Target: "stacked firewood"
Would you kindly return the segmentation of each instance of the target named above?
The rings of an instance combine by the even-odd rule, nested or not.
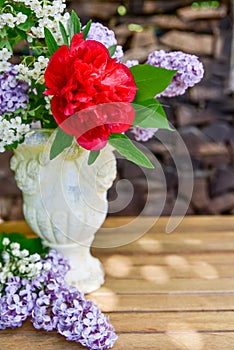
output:
[[[179,50],[198,55],[205,66],[205,76],[202,82],[187,92],[184,96],[171,99],[163,99],[163,103],[170,121],[176,128],[188,149],[193,167],[194,188],[191,200],[187,198],[186,193],[178,193],[178,182],[184,181],[178,176],[172,155],[162,145],[157,139],[157,133],[155,139],[145,144],[159,160],[162,165],[167,184],[167,194],[165,204],[161,210],[163,215],[170,215],[175,204],[176,198],[179,203],[176,213],[183,214],[188,206],[187,214],[234,214],[234,111],[233,92],[230,88],[231,80],[232,19],[230,13],[230,5],[228,1],[210,2],[174,0],[170,1],[128,1],[129,12],[124,17],[116,16],[112,23],[120,43],[125,46],[125,59],[137,59],[143,62],[151,51],[162,49],[166,51]],[[119,215],[140,213],[147,201],[147,191],[150,190],[155,199],[154,203],[141,213],[153,215],[157,212],[156,208],[164,199],[165,189],[149,184],[150,178],[144,181],[142,175],[131,173],[133,167],[122,161],[119,167],[120,179],[124,177],[129,179],[135,190],[135,195],[129,205],[118,213]],[[119,185],[118,195],[123,197],[123,204],[128,193],[124,187],[122,191]],[[113,189],[110,198],[117,195]]]

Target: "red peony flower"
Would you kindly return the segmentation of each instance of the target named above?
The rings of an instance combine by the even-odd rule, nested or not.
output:
[[[134,100],[137,88],[133,77],[129,69],[124,65],[111,58],[108,51],[104,45],[99,42],[92,40],[82,40],[82,34],[75,34],[72,40],[70,49],[64,45],[55,52],[51,58],[45,73],[45,81],[47,88],[46,95],[53,95],[51,106],[53,115],[58,125],[66,132],[75,136],[79,144],[85,148],[90,150],[103,148],[108,140],[108,136],[112,133],[121,133],[129,129],[133,122],[135,114],[133,107],[129,104]]]

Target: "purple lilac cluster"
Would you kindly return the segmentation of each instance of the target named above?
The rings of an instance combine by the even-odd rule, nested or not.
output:
[[[26,279],[22,279],[18,276],[14,276],[9,278],[8,279],[4,292],[5,293],[0,299],[0,311],[1,309],[0,318],[0,330],[3,330],[9,327],[11,328],[20,327],[22,324],[30,315],[34,307],[36,298],[36,294],[32,290],[30,282]]]
[[[130,68],[139,64],[139,61],[137,60],[127,60],[124,64],[129,68]]]
[[[155,128],[142,128],[138,126],[133,126],[135,127],[131,128],[131,132],[133,133],[136,140],[139,141],[147,141],[152,138],[157,131],[159,129]]]
[[[114,329],[109,322],[108,318],[102,313],[94,302],[85,299],[83,294],[74,287],[67,285],[64,278],[70,267],[67,261],[59,254],[52,249],[41,263],[51,267],[44,270],[39,276],[30,281],[16,277],[9,278],[4,291],[3,295],[0,299],[0,329],[19,327],[26,318],[30,316],[33,324],[36,329],[43,329],[47,331],[56,330],[68,340],[78,342],[92,350],[104,350],[112,347],[117,339]]]
[[[16,68],[12,65],[10,70],[0,74],[0,115],[2,115],[9,112],[13,112],[19,108],[23,108],[25,109],[29,100],[28,95],[29,88],[29,84],[17,79],[18,72]]]
[[[117,41],[115,37],[115,33],[107,27],[98,22],[96,23],[93,22],[88,33],[87,39],[99,41],[100,42],[108,48],[112,46],[117,44]],[[117,45],[115,53],[113,56],[115,58],[120,62],[124,56],[122,46],[118,45]]]
[[[184,53],[180,51],[170,52],[168,53],[162,50],[151,52],[146,63],[154,66],[164,68],[171,70],[178,70],[169,86],[162,92],[155,97],[165,96],[166,97],[171,97],[180,95],[184,94],[187,88],[193,86],[201,80],[204,74],[204,69],[202,64],[199,60],[197,56],[189,54]]]

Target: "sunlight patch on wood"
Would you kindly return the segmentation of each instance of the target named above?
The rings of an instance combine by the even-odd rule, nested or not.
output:
[[[206,279],[215,279],[219,278],[219,274],[217,270],[211,265],[206,262],[202,261],[195,261],[194,263],[193,261],[191,268],[192,266],[193,271],[200,277]]]
[[[165,260],[166,264],[174,269],[178,270],[182,272],[186,272],[190,270],[190,265],[188,261],[183,257],[178,255],[167,255],[165,258]]]
[[[173,342],[174,344],[178,346],[179,345],[181,350],[203,350],[204,348],[204,344],[202,339],[202,335],[192,328],[189,324],[182,322],[172,322],[168,324],[167,330],[167,334]]]
[[[106,261],[104,265],[104,268],[107,274],[114,277],[125,277],[129,275],[132,266],[132,262],[130,258],[120,255],[111,255]]]
[[[119,303],[119,298],[112,290],[105,287],[102,287],[100,292],[97,291],[92,293],[87,296],[88,299],[94,301],[99,307],[103,312],[107,312],[111,310],[115,310],[117,307]]]
[[[142,248],[145,251],[153,253],[158,253],[163,251],[163,244],[158,241],[154,239],[149,239],[143,238],[137,242]]]
[[[165,268],[164,268],[160,266],[146,265],[142,267],[141,266],[140,271],[141,275],[148,281],[154,282],[159,284],[163,284],[167,283],[170,279],[170,277],[168,273]]]

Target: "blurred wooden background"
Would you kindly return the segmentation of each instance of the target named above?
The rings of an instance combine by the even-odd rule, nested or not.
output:
[[[123,46],[125,53],[125,59],[139,59],[142,63],[153,50],[180,50],[198,55],[205,66],[205,77],[201,83],[188,91],[184,96],[160,100],[166,107],[166,111],[170,121],[176,128],[189,151],[193,165],[194,177],[194,189],[192,198],[187,214],[234,214],[234,110],[232,72],[234,64],[231,53],[234,49],[232,45],[233,1],[222,1],[160,0],[92,1],[80,0],[69,2],[69,8],[75,8],[84,25],[90,17],[107,25],[115,31],[119,44]],[[138,215],[144,207],[147,200],[147,193],[149,187],[151,196],[154,200],[152,206],[147,208],[143,215],[155,215],[155,208],[162,203],[166,191],[161,177],[156,178],[149,173],[144,174],[142,170],[127,161],[120,159],[118,165],[117,190],[114,185],[108,195],[112,203],[110,215]],[[23,218],[21,208],[22,204],[21,193],[16,187],[12,173],[9,168],[10,151],[0,155],[0,218],[4,220],[15,220]],[[166,202],[162,211],[162,215],[170,215],[177,196],[178,186],[178,178],[174,161],[169,148],[175,146],[168,141],[169,151],[156,137],[150,141],[144,143],[155,155],[162,166],[167,186]],[[180,193],[177,214],[183,214],[189,200],[186,191]],[[177,148],[178,156],[183,156]],[[186,177],[186,166],[184,172]]]

